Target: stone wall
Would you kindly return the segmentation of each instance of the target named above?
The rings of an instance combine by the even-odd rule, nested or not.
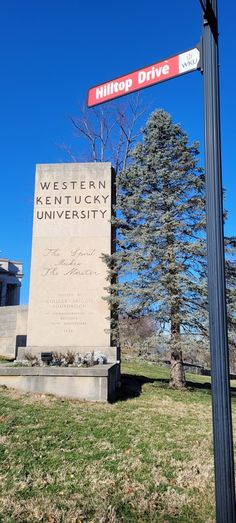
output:
[[[116,398],[116,388],[119,375],[119,365],[115,363],[106,365],[98,365],[88,368],[81,368],[31,367],[8,367],[5,365],[0,366],[0,386],[5,386],[25,392],[48,394],[53,394],[57,396],[66,397],[75,399],[107,402],[105,401],[113,402]]]
[[[0,356],[5,357],[11,359],[15,359],[18,347],[25,346],[26,344],[27,327],[28,307],[25,305],[17,306],[0,307]]]

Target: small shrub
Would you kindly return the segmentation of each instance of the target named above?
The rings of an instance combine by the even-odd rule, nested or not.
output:
[[[83,356],[78,353],[76,353],[74,359],[74,365],[79,366],[81,366],[83,363]]]
[[[93,366],[94,364],[94,352],[89,352],[85,354],[83,360],[83,364],[88,367]]]
[[[40,363],[38,357],[34,354],[29,351],[24,353],[24,356],[21,361],[20,359],[20,364],[24,366],[39,366]]]
[[[94,364],[106,364],[107,362],[107,356],[101,352],[100,351],[96,351],[95,353],[94,351]]]
[[[64,364],[65,364],[65,356],[61,353],[56,351],[52,353],[52,361],[50,363],[51,366],[60,366]]]
[[[66,364],[71,365],[73,365],[75,361],[75,353],[69,350],[68,350],[64,357]]]

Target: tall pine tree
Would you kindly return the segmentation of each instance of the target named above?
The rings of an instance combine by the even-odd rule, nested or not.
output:
[[[171,355],[171,385],[178,387],[186,386],[182,362],[182,343],[183,333],[193,333],[204,332],[206,327],[206,287],[205,268],[206,264],[205,233],[205,215],[204,176],[202,170],[198,165],[198,147],[196,143],[189,145],[187,135],[178,124],[174,124],[169,114],[160,109],[151,114],[143,133],[143,143],[138,143],[131,152],[132,161],[127,169],[121,172],[117,178],[117,215],[115,221],[117,229],[117,251],[108,261],[111,274],[119,274],[118,279],[111,285],[110,300],[112,306],[116,305],[119,314],[125,311],[134,317],[149,314],[155,314],[156,319],[169,334]]]
[[[90,157],[97,161],[112,161],[117,173],[117,217],[115,221],[117,227],[118,245],[117,251],[110,259],[105,257],[109,267],[112,284],[109,288],[111,306],[116,305],[117,313],[130,313],[132,325],[140,323],[140,316],[146,316],[145,320],[155,317],[159,327],[168,333],[172,356],[172,385],[184,386],[184,379],[181,350],[187,349],[188,353],[197,346],[195,342],[189,348],[189,340],[193,340],[194,333],[198,348],[208,345],[208,325],[206,271],[205,204],[204,174],[198,166],[197,158],[199,154],[197,144],[189,145],[187,136],[178,125],[173,124],[169,115],[163,111],[155,111],[151,116],[143,133],[143,143],[133,147],[140,135],[138,124],[145,111],[138,97],[131,97],[126,105],[109,106],[87,112],[83,110],[78,118],[72,119],[79,138],[84,138],[88,146],[86,160]],[[236,371],[236,262],[236,238],[226,238],[226,273],[229,335],[232,370]],[[116,330],[119,314],[113,319]],[[76,162],[77,158],[73,153],[72,157]]]

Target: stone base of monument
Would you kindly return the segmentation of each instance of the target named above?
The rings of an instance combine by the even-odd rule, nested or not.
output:
[[[66,397],[76,399],[104,402],[108,401],[111,402],[115,400],[117,387],[119,376],[119,363],[112,363],[110,364],[98,365],[86,368],[65,367],[67,368],[57,367],[8,367],[5,365],[0,365],[0,386],[5,386],[26,392],[45,394],[51,394],[62,397]]]

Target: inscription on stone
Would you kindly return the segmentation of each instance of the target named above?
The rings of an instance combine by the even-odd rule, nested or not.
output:
[[[107,276],[106,266],[101,259],[102,253],[111,253],[111,245],[112,173],[111,164],[106,163],[92,164],[73,164],[38,165],[36,172],[32,255],[28,331],[27,346],[110,346],[109,319],[110,314],[107,302],[103,299],[106,294]]]

